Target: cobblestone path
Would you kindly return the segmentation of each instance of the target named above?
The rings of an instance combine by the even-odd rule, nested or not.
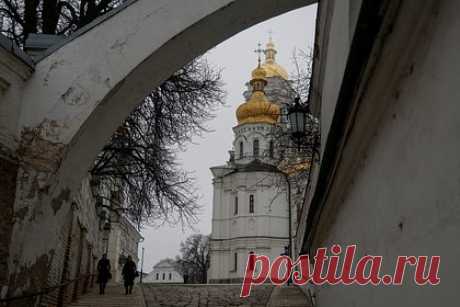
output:
[[[269,285],[259,286],[253,288],[250,297],[243,299],[239,297],[241,288],[241,285],[168,285],[144,284],[143,289],[147,307],[161,306],[162,307],[172,306],[177,307],[202,307],[206,306],[213,307],[236,306],[266,306],[269,300],[273,287]]]

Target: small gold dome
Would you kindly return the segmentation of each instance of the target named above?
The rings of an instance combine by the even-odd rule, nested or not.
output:
[[[280,112],[280,107],[277,105],[269,102],[264,92],[264,88],[267,82],[265,78],[267,72],[260,66],[252,71],[252,79],[250,82],[253,88],[253,91],[249,100],[238,107],[236,113],[238,124],[255,123],[266,123],[273,124],[277,123]]]
[[[260,91],[257,91],[252,94],[250,99],[246,102],[240,105],[236,111],[236,115],[238,120],[238,124],[255,123],[261,123],[276,124],[280,113],[280,109],[278,105],[269,102],[266,97],[264,93]]]
[[[252,71],[251,75],[253,80],[259,79],[266,80],[266,70],[264,69],[260,66],[257,67],[257,68]]]
[[[287,71],[281,66],[277,64],[275,59],[277,52],[275,48],[275,46],[271,38],[270,38],[268,43],[266,45],[266,49],[264,50],[265,58],[265,63],[262,64],[262,68],[266,71],[266,77],[280,77],[286,80],[288,80],[289,79]]]

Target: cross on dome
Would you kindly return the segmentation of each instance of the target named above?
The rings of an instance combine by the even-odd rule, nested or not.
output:
[[[261,54],[265,52],[265,51],[266,50],[262,49],[261,45],[262,46],[260,42],[258,44],[258,48],[255,50],[253,51],[258,54],[258,66],[260,66],[261,62]]]

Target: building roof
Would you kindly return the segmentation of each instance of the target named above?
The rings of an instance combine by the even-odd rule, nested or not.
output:
[[[279,172],[279,171],[276,166],[266,163],[263,162],[257,159],[254,160],[246,164],[235,164],[235,171],[238,172],[255,172],[259,171],[270,172]]]
[[[169,258],[167,258],[162,260],[161,260],[156,264],[152,267],[155,269],[162,268],[175,268],[176,264],[176,263],[173,259]]]

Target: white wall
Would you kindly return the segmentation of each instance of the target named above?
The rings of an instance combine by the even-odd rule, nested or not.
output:
[[[439,306],[458,306],[458,286],[460,282],[460,247],[459,243],[460,231],[460,134],[460,53],[460,21],[458,17],[460,6],[458,1],[419,1],[404,3],[399,12],[397,22],[387,40],[389,49],[385,49],[376,69],[375,78],[391,63],[391,55],[396,55],[403,60],[406,54],[399,50],[414,48],[402,69],[386,72],[388,79],[397,81],[394,86],[390,83],[379,83],[380,88],[386,99],[369,99],[374,85],[370,84],[361,104],[371,107],[383,106],[380,119],[365,128],[374,132],[362,155],[342,156],[341,165],[352,164],[356,166],[349,184],[334,188],[335,193],[342,193],[338,198],[332,195],[326,203],[320,230],[317,235],[317,244],[321,246],[358,244],[358,256],[369,254],[384,256],[383,272],[392,274],[396,257],[400,255],[441,255],[440,286],[416,286],[413,280],[414,269],[407,269],[405,283],[401,286],[324,286],[316,288],[318,306]],[[410,39],[398,42],[399,34],[405,31]],[[367,119],[357,113],[356,126]],[[364,133],[354,129],[349,139]],[[322,110],[330,112],[332,104],[328,103]],[[325,82],[325,89],[336,87]],[[408,16],[420,22],[414,24]]]
[[[175,268],[167,267],[162,267],[158,268],[154,268],[143,280],[144,283],[183,283],[184,281],[182,275],[173,269]],[[163,280],[163,276],[164,274],[164,278]]]
[[[288,212],[286,191],[284,189],[284,179],[281,175],[269,172],[237,172],[221,178],[215,179],[212,228],[212,232],[210,244],[210,268],[208,272],[208,281],[213,282],[226,279],[233,282],[243,277],[248,255],[250,251],[268,256],[272,259],[284,252],[284,246],[288,245]],[[254,213],[249,213],[249,198],[250,194],[254,195]],[[234,199],[238,194],[238,214],[234,215]],[[237,252],[237,271],[234,270],[234,256]]]

